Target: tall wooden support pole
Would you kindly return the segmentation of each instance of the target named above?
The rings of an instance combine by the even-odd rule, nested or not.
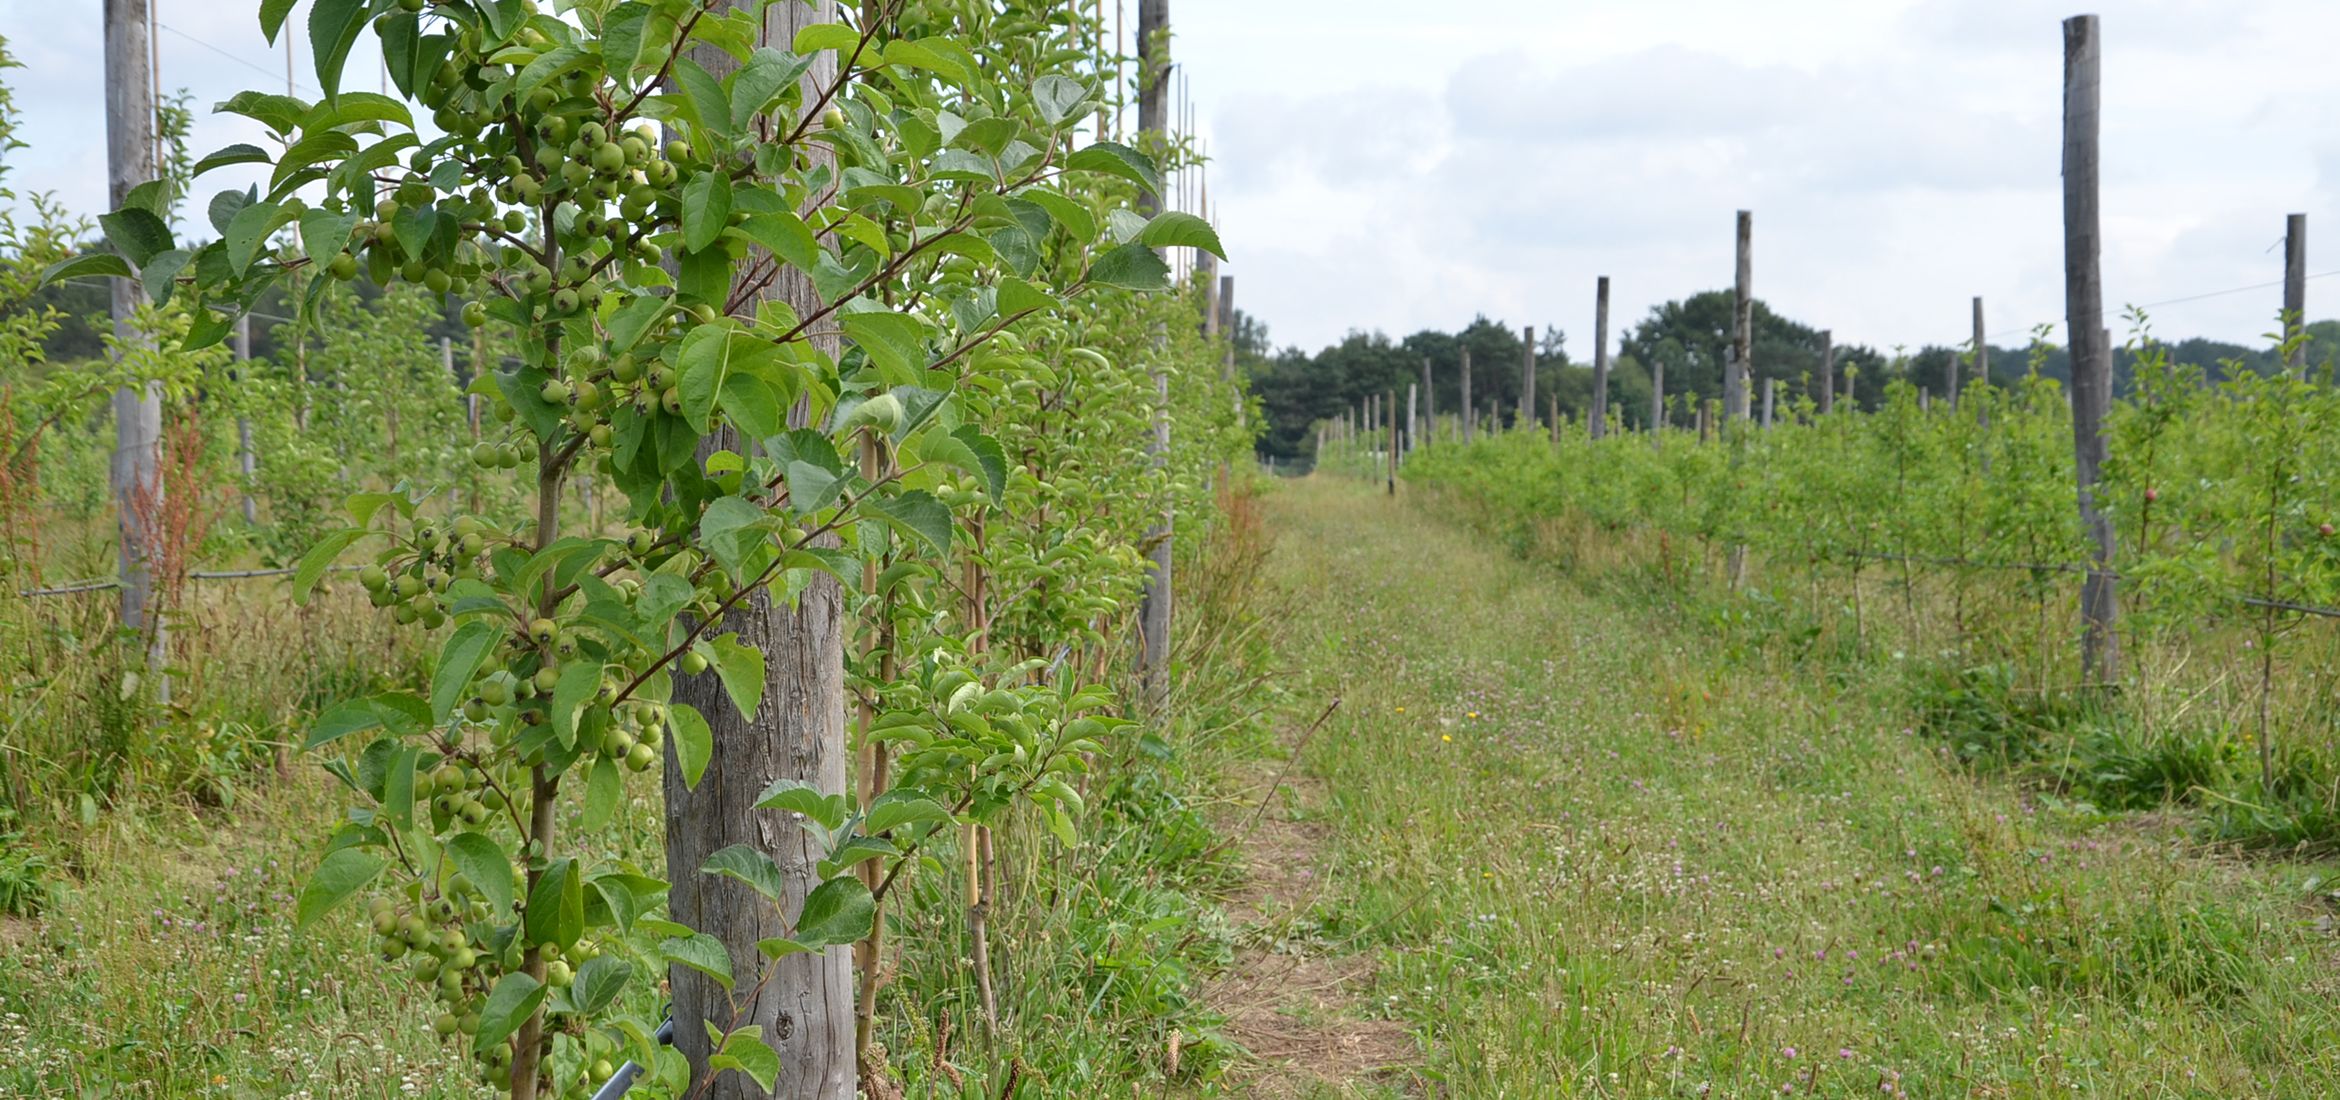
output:
[[[1139,675],[1145,704],[1157,714],[1168,699],[1172,596],[1172,541],[1174,519],[1166,505],[1154,526],[1147,533],[1151,563],[1141,598]],[[1140,0],[1137,34],[1140,147],[1159,156],[1167,125],[1166,94],[1169,88],[1168,0]],[[1153,371],[1157,402],[1148,450],[1153,466],[1166,470],[1170,438],[1167,372],[1158,364]],[[1140,193],[1139,213],[1149,216],[1159,213],[1160,199],[1147,193]]]
[[[1742,420],[1749,416],[1753,315],[1753,304],[1751,256],[1752,211],[1740,210],[1736,216],[1736,249],[1732,346],[1733,355],[1725,383],[1725,414],[1729,419]]]
[[[1775,416],[1776,388],[1777,378],[1764,379],[1761,419],[1762,427],[1768,429],[1773,426]]]
[[[2082,591],[2083,677],[2090,682],[2111,683],[2118,679],[2117,598],[2113,571],[2114,529],[2094,497],[2108,450],[2103,428],[2110,397],[2110,347],[2103,323],[2099,194],[2100,65],[2099,21],[2096,15],[2079,15],[2064,21],[2064,130],[2063,163],[2067,315],[2073,375],[2073,423],[2079,515],[2094,547]]]
[[[816,573],[794,600],[760,590],[724,615],[720,628],[762,652],[768,674],[752,717],[739,710],[714,672],[675,677],[674,699],[697,708],[711,727],[714,750],[701,783],[687,787],[670,737],[664,769],[665,839],[671,919],[720,939],[739,983],[735,993],[688,966],[668,967],[676,1049],[687,1058],[707,1100],[853,1100],[857,1085],[852,948],[842,945],[767,961],[757,943],[789,934],[827,854],[824,842],[797,815],[753,805],[762,789],[776,780],[795,779],[826,795],[848,794],[843,655],[849,633],[845,599],[836,577]],[[775,1088],[762,1090],[744,1073],[728,1072],[710,1078],[708,1027],[755,1027],[780,1055]],[[720,0],[713,12],[761,10],[758,43],[784,48],[807,26],[834,21],[834,0],[791,0],[763,5],[751,0]],[[782,896],[778,906],[744,883],[700,870],[715,851],[742,843],[772,858],[781,872]],[[824,304],[810,277],[788,269],[755,298],[778,300],[799,315],[810,315]],[[834,51],[821,51],[799,79],[808,101],[838,77]],[[740,68],[738,59],[721,47],[701,45],[689,55],[719,80]],[[728,428],[701,441],[701,454],[745,446]],[[832,155],[822,143],[809,142],[799,154],[825,161]],[[836,336],[813,337],[822,355],[840,354]]]
[[[1435,433],[1435,407],[1432,386],[1432,360],[1426,356],[1421,359],[1421,372],[1420,389],[1422,400],[1422,416],[1419,422],[1420,432],[1417,447],[1433,443]]]
[[[2306,213],[2295,213],[2287,216],[2285,238],[2284,317],[2285,333],[2288,348],[2286,366],[2296,375],[2304,373],[2306,366],[2306,342],[2297,338],[2305,323],[2306,239]]]
[[[1660,359],[1654,362],[1652,368],[1652,393],[1649,417],[1649,427],[1653,448],[1661,448],[1663,433],[1665,429],[1665,404],[1664,361]]]
[[[1474,424],[1477,414],[1472,395],[1472,367],[1470,350],[1467,344],[1460,349],[1459,379],[1460,387],[1459,419],[1462,443],[1468,444],[1472,441]]]
[[[1610,280],[1608,276],[1598,276],[1596,284],[1596,301],[1594,373],[1590,407],[1589,433],[1593,440],[1602,439],[1606,431],[1610,364],[1609,358],[1608,327],[1610,292]]]
[[[255,493],[256,459],[251,420],[247,413],[239,411],[236,420],[238,436],[238,464],[241,480],[241,514],[246,525],[256,524],[257,518]],[[234,338],[233,352],[237,365],[234,381],[241,387],[249,384],[242,374],[248,369],[251,352],[251,318],[248,313],[238,317]]]
[[[116,436],[109,480],[117,511],[121,626],[145,646],[148,673],[157,701],[168,702],[166,629],[154,604],[154,570],[162,547],[161,406],[159,382],[118,388],[111,397]],[[152,70],[151,0],[103,0],[105,92],[110,210],[124,207],[131,189],[160,175],[156,154],[157,123]],[[115,336],[124,348],[150,343],[136,331],[134,318],[148,300],[137,279],[112,279],[110,309]]]
[[[1519,428],[1528,428],[1533,426],[1537,418],[1537,411],[1535,403],[1536,359],[1535,330],[1533,326],[1525,326],[1523,330],[1524,351],[1522,366],[1521,394],[1517,416]]]
[[[1973,382],[1986,387],[1989,383],[1989,351],[1986,332],[1984,300],[1981,296],[1975,296],[1972,304]],[[1953,386],[1953,405],[1959,387]]]
[[[1832,411],[1834,400],[1834,371],[1835,351],[1832,330],[1823,330],[1820,335],[1822,345],[1818,400],[1820,413],[1824,415]]]
[[[1406,409],[1405,448],[1408,455],[1419,448],[1421,436],[1418,406],[1420,387],[1415,383],[1409,383]]]
[[[1398,462],[1398,431],[1394,395],[1394,390],[1384,398],[1384,416],[1386,427],[1386,449],[1385,462],[1387,494],[1394,497]]]

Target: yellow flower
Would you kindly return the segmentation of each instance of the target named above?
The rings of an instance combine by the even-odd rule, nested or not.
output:
[[[1479,717],[1479,713],[1475,711],[1467,712],[1466,717],[1471,719],[1475,719]]]
[[[1490,879],[1494,877],[1492,871],[1483,871],[1483,878],[1488,878]]]
[[[1443,734],[1441,736],[1442,742],[1451,742],[1452,740],[1451,735]]]
[[[1404,713],[1406,708],[1401,705],[1395,708],[1396,713]]]

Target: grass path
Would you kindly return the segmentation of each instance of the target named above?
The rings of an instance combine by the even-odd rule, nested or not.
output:
[[[1275,921],[1276,939],[1350,977],[1335,1011],[1358,1023],[1395,1020],[1412,1034],[1411,1066],[1354,1073],[1322,1094],[1456,1096],[2328,1096],[2340,1091],[2340,982],[2329,911],[2314,908],[2313,867],[2245,863],[2198,850],[2163,816],[2107,820],[1953,771],[1905,729],[1883,693],[1828,686],[1811,673],[1734,659],[1662,609],[1582,592],[1554,569],[1516,561],[1408,501],[1321,477],[1293,484],[1270,498],[1279,542],[1274,564],[1299,710],[1344,701],[1298,762],[1310,786],[1275,816],[1306,830],[1310,846],[1267,853],[1278,864],[1315,861],[1304,911]],[[1322,1000],[1283,1007],[1296,1020],[1328,1009]]]

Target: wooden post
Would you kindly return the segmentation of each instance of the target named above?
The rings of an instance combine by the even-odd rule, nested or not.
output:
[[[1855,387],[1855,378],[1857,374],[1857,367],[1846,369],[1843,375],[1843,399],[1853,411],[1858,411]]]
[[[1984,299],[1980,296],[1975,296],[1972,304],[1973,316],[1972,321],[1974,353],[1974,379],[1977,384],[1988,386],[1989,382],[1989,351],[1986,333]],[[1953,386],[1953,407],[1955,407],[1958,386]]]
[[[1596,278],[1596,305],[1594,370],[1590,409],[1589,433],[1592,440],[1601,440],[1606,430],[1609,377],[1608,323],[1610,296],[1610,279],[1606,275]]]
[[[2294,213],[2286,218],[2284,296],[2283,303],[2287,368],[2295,374],[2304,375],[2306,364],[2306,342],[2297,338],[2304,327],[2306,264],[2306,213]]]
[[[1652,394],[1649,427],[1653,448],[1662,449],[1662,437],[1666,426],[1665,421],[1664,365],[1661,358],[1652,363]]]
[[[1548,417],[1548,428],[1552,442],[1556,447],[1561,440],[1562,423],[1556,393],[1547,395]]]
[[[236,419],[238,436],[238,462],[242,485],[241,494],[241,513],[246,525],[256,524],[257,519],[255,494],[256,459],[251,420],[247,413],[239,411]],[[249,361],[251,352],[251,316],[247,313],[238,317],[235,332],[233,354],[238,365],[234,380],[241,386],[249,383],[241,377]]]
[[[1460,348],[1460,393],[1459,416],[1462,442],[1466,444],[1472,442],[1474,423],[1477,413],[1472,397],[1472,369],[1470,348],[1466,344]]]
[[[1394,497],[1398,460],[1398,430],[1393,391],[1384,399],[1387,450],[1385,458],[1387,494]]]
[[[1418,417],[1418,396],[1420,391],[1417,384],[1409,383],[1405,435],[1405,450],[1409,454],[1418,449],[1420,444],[1420,421]]]
[[[1774,423],[1777,379],[1765,379],[1761,424],[1763,428],[1768,429],[1772,427]]]
[[[1520,404],[1518,408],[1519,429],[1532,427],[1537,417],[1535,402],[1536,360],[1535,331],[1534,326],[1524,326],[1523,331],[1524,347]]]
[[[1819,412],[1824,415],[1832,411],[1834,400],[1834,369],[1835,349],[1833,343],[1832,330],[1823,330],[1820,334],[1822,344],[1819,395]]]
[[[1173,518],[1166,509],[1145,537],[1152,547],[1151,564],[1141,598],[1139,672],[1146,705],[1157,710],[1167,699],[1173,592],[1171,585]],[[1166,124],[1168,0],[1140,0],[1138,24],[1139,146],[1158,156]],[[1167,467],[1169,446],[1168,377],[1159,365],[1152,371],[1157,400],[1148,450],[1154,467]],[[1160,212],[1160,198],[1142,190],[1138,200],[1139,212],[1149,217]]]
[[[711,727],[714,748],[703,783],[687,787],[670,737],[663,775],[670,918],[721,940],[739,984],[735,993],[688,966],[668,967],[676,1048],[689,1061],[704,1100],[756,1100],[774,1095],[812,1100],[853,1100],[858,1082],[852,949],[843,945],[766,960],[757,941],[788,935],[807,895],[821,880],[816,864],[827,855],[825,843],[796,815],[752,805],[764,787],[777,779],[795,779],[826,795],[847,795],[846,699],[843,658],[851,612],[836,577],[816,572],[797,596],[758,590],[724,615],[719,628],[762,652],[768,675],[752,720],[737,707],[714,672],[674,677],[673,700],[696,707]],[[773,1089],[760,1089],[745,1073],[708,1074],[709,1026],[752,1028],[778,1052],[779,1076]],[[835,18],[832,0],[761,5],[752,0],[723,0],[712,12],[759,12],[761,41],[794,42],[800,30]],[[777,906],[745,883],[701,871],[709,856],[737,843],[771,856],[779,868],[783,896]],[[824,305],[809,278],[785,276],[761,293],[806,316]],[[838,78],[835,51],[818,51],[799,82],[808,103]],[[740,68],[740,61],[720,46],[699,45],[689,55],[719,80]],[[727,429],[702,440],[700,454],[746,446]],[[833,167],[832,151],[810,141],[796,155]],[[820,355],[839,355],[837,336],[811,336]],[[533,1018],[520,1034],[530,1041],[542,1032]],[[542,809],[549,830],[551,790]]]
[[[1427,355],[1421,359],[1421,372],[1420,389],[1422,404],[1422,413],[1417,447],[1435,442],[1435,406],[1432,385],[1432,361]]]
[[[2096,485],[2108,451],[2102,423],[2109,410],[2110,348],[2103,324],[2099,198],[2100,60],[2099,23],[2096,15],[2079,15],[2064,21],[2064,131],[2063,162],[2067,320],[2072,347],[2073,413],[2078,509],[2094,548],[2082,591],[2083,678],[2091,682],[2110,683],[2118,680],[2117,596],[2113,571],[2114,530],[2095,500]]]
[[[139,387],[120,387],[111,395],[116,440],[108,474],[118,516],[120,625],[145,646],[148,673],[158,702],[169,702],[166,628],[154,604],[154,561],[162,549],[161,396],[159,382]],[[131,189],[158,177],[150,0],[103,0],[103,19],[109,210],[125,207]],[[112,279],[110,309],[115,336],[123,348],[149,346],[152,342],[136,330],[134,317],[148,300],[137,278]]]
[[[1725,385],[1726,417],[1735,420],[1745,420],[1749,414],[1753,304],[1751,265],[1752,211],[1740,210],[1736,217],[1736,261],[1732,355]]]

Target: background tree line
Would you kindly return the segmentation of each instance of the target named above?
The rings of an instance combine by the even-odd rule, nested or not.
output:
[[[1522,379],[1525,326],[1480,315],[1455,332],[1427,329],[1396,339],[1378,331],[1353,330],[1339,342],[1312,353],[1296,347],[1274,348],[1264,322],[1239,312],[1235,331],[1238,356],[1264,409],[1267,425],[1256,446],[1262,462],[1312,464],[1317,422],[1337,418],[1372,394],[1395,393],[1402,402],[1407,386],[1419,382],[1424,359],[1431,363],[1433,408],[1443,417],[1460,405],[1462,351],[1471,353],[1473,403],[1482,418],[1491,412],[1507,425],[1516,417]],[[1730,334],[1732,292],[1723,288],[1659,304],[1639,324],[1622,327],[1611,366],[1610,403],[1630,429],[1647,428],[1653,379],[1651,364],[1662,363],[1671,424],[1693,424],[1690,402],[1720,398]],[[1841,343],[1834,347],[1838,393],[1851,369],[1855,405],[1874,409],[1892,380],[1904,378],[1935,393],[1944,392],[1953,359],[1972,364],[1971,346],[1924,345],[1914,350]],[[1817,395],[1824,349],[1821,330],[1780,315],[1759,299],[1754,303],[1754,404],[1759,410],[1764,380],[1779,379],[1781,402]],[[1535,327],[1539,416],[1556,396],[1562,415],[1581,422],[1591,400],[1593,363],[1568,353],[1566,329],[1541,323]],[[2212,384],[2236,373],[2267,373],[2277,362],[2271,346],[2257,348],[2196,337],[2166,344],[2172,361],[2201,365]],[[2032,351],[2027,342],[1989,346],[1988,373],[1993,384],[2008,384],[2031,370]],[[2328,377],[2340,344],[2340,320],[2308,325],[2314,371]],[[2069,383],[2069,355],[2057,345],[2044,350],[2039,373]],[[2127,392],[2134,358],[2128,350],[2116,346],[2113,365],[2115,392]],[[1975,376],[1970,364],[1959,372],[1969,383]]]

